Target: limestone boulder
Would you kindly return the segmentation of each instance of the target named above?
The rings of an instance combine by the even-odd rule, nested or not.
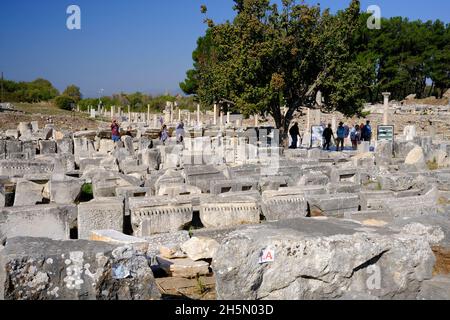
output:
[[[0,208],[1,208],[5,207],[6,203],[6,199],[4,190],[3,190],[1,186],[0,189]]]
[[[70,178],[66,176],[62,177],[56,176],[50,180],[49,184],[50,198],[51,202],[62,204],[70,204],[75,202],[78,198],[81,192],[81,189],[84,183],[85,182],[81,179]]]
[[[410,165],[418,167],[424,167],[425,165],[425,157],[423,149],[420,147],[416,147],[410,151],[406,157],[405,162],[406,165]]]
[[[448,98],[446,99],[450,99],[450,89],[449,89],[444,93],[443,97]]]
[[[146,257],[133,250],[131,246],[124,246],[118,247],[107,243],[81,240],[71,241],[56,241],[44,238],[13,238],[8,240],[4,249],[0,251],[0,300],[151,300],[160,299],[161,295],[157,287],[152,271],[149,266]]]
[[[422,216],[435,215],[437,214],[438,198],[438,190],[434,187],[427,192],[423,195],[419,196],[408,196],[400,198],[393,198],[385,199],[381,204],[382,209],[392,215],[396,219],[401,219],[411,217],[418,217]]]
[[[197,276],[202,276],[210,274],[209,268],[209,264],[204,261],[194,261],[190,259],[169,259],[158,256],[157,259],[160,267],[169,275],[175,277],[190,278],[194,278]]]
[[[240,196],[236,195],[231,197],[223,196],[225,197],[209,197],[200,200],[200,219],[203,225],[207,228],[220,228],[238,225],[259,223],[261,211],[260,207],[254,197],[244,195]]]
[[[133,249],[146,255],[149,247],[149,243],[145,240],[141,238],[132,237],[124,234],[115,230],[93,230],[90,234],[89,240],[94,241],[99,241],[108,243],[119,246],[125,246],[127,245],[133,247]]]
[[[386,166],[391,164],[393,156],[393,143],[390,141],[379,141],[377,145],[375,153],[375,157],[377,165],[382,165]]]
[[[308,205],[303,192],[295,188],[287,190],[287,188],[282,188],[278,191],[264,191],[262,195],[261,210],[266,220],[271,221],[300,217],[304,217],[308,215]]]
[[[387,174],[381,175],[377,177],[378,186],[383,190],[389,190],[397,192],[404,191],[408,190],[414,187],[415,183],[414,177],[404,173],[397,174]]]
[[[338,299],[346,296],[350,293],[371,296],[381,299],[417,299],[422,281],[431,279],[435,258],[427,241],[424,237],[395,232],[382,228],[368,227],[352,222],[329,218],[299,218],[250,227],[231,233],[221,244],[213,261],[212,267],[216,277],[216,287],[218,299],[259,300],[267,300]]]
[[[17,129],[19,131],[21,138],[27,139],[31,139],[33,133],[33,129],[31,123],[27,122],[20,122]]]
[[[182,244],[190,239],[188,231],[179,231],[173,232],[149,236],[144,238],[148,242],[149,246],[148,248],[147,255],[150,259],[154,261],[156,260],[156,256],[160,254],[161,247],[173,247],[175,246],[179,248]]]
[[[5,131],[5,136],[8,137],[15,139],[18,139],[19,137],[19,131],[16,129],[9,129]]]
[[[435,150],[427,155],[427,161],[432,163],[436,165],[440,168],[445,167],[447,166],[449,162],[448,160],[449,160],[447,152],[442,150]]]
[[[115,144],[111,139],[101,139],[99,145],[99,153],[102,154],[108,154],[114,150]]]
[[[374,154],[370,152],[366,152],[368,153],[361,153],[357,154],[351,158],[352,160],[353,165],[359,167],[366,166],[370,165],[371,166],[374,164],[375,158]]]
[[[113,171],[118,172],[119,170],[119,168],[118,163],[116,158],[110,155],[101,160],[100,162],[100,166],[101,166],[109,171]]]
[[[166,259],[173,259],[188,258],[188,256],[182,250],[180,246],[180,244],[174,243],[167,243],[169,244],[165,244],[160,247],[160,256]]]
[[[51,140],[40,140],[39,142],[39,146],[40,154],[55,154],[57,151],[57,145],[55,141]]]
[[[200,237],[194,237],[189,240],[181,245],[181,249],[186,253],[189,258],[195,261],[208,259],[212,259],[216,255],[219,245],[219,243],[215,240],[210,238]]]
[[[64,137],[64,138],[57,140],[56,139],[57,147],[57,152],[60,154],[73,154],[74,150],[74,144],[72,139],[67,137]]]
[[[415,235],[422,236],[428,241],[436,257],[436,263],[434,269],[434,275],[445,275],[450,274],[450,211],[444,214],[430,215],[409,218],[405,219],[395,220],[389,227],[394,230]]]
[[[152,170],[158,170],[160,166],[161,162],[161,158],[160,151],[157,149],[146,149],[141,152],[142,159],[142,164],[146,165],[147,166]]]
[[[440,275],[432,278],[434,279],[424,281],[422,285],[420,293],[417,300],[446,300],[446,301],[450,300],[450,275]]]
[[[92,230],[114,230],[119,232],[123,232],[124,210],[124,204],[122,199],[118,198],[100,198],[84,203],[80,203],[78,206],[78,231],[79,239],[89,239]]]
[[[133,138],[129,136],[123,136],[121,139],[121,140],[124,144],[125,148],[128,152],[130,155],[134,155],[135,150],[134,149],[133,142]]]
[[[14,202],[14,206],[24,206],[35,205],[43,201],[43,193],[44,185],[39,184],[34,182],[22,179],[18,181],[16,187],[15,197]]]
[[[23,237],[44,237],[59,240],[66,240],[70,239],[70,230],[76,227],[77,213],[77,207],[74,205],[64,205],[48,204],[48,205],[12,207],[8,207],[0,209],[0,239],[4,238]]]
[[[154,234],[169,232],[173,232],[181,230],[189,223],[191,223],[193,218],[193,211],[192,200],[185,198],[153,197],[134,197],[129,199],[129,206],[131,217],[131,221],[133,229],[134,235],[140,237],[150,236]]]
[[[82,131],[74,132],[73,137],[76,138],[87,138],[91,140],[94,140],[97,134],[97,131],[91,130],[84,130],[86,131]]]
[[[414,148],[418,147],[418,145],[412,142],[399,141],[395,141],[394,144],[394,149],[395,157],[400,158],[405,158]]]

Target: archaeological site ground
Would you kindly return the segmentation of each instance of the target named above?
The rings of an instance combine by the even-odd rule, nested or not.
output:
[[[51,82],[22,71],[21,66],[33,52],[13,57],[4,51],[3,41],[14,50],[15,42],[1,32],[0,69],[6,71],[1,80],[0,126],[0,300],[107,300],[182,301],[365,300],[450,300],[450,19],[426,22],[397,18],[379,18],[358,1],[343,1],[330,15],[314,5],[285,0],[276,10],[265,1],[228,1],[226,8],[236,6],[227,23],[211,21],[216,3],[200,8],[206,23],[193,55],[194,67],[184,76],[194,45],[187,51],[188,63],[178,82],[182,91],[155,93],[152,87],[165,79],[144,78],[147,91],[129,94],[121,92],[143,77],[136,71],[122,71],[119,60],[109,61],[114,51],[129,50],[118,45],[103,50],[95,64],[113,69],[116,62],[120,81],[98,83],[97,66],[85,63],[72,73],[36,63],[37,72],[50,79],[55,73],[56,88]],[[63,31],[68,37],[79,31],[73,45],[82,46],[93,26],[89,13],[93,5],[81,3],[62,11]],[[136,52],[134,64],[147,75],[153,73]],[[2,3],[3,11],[12,14],[17,8]],[[5,13],[0,13],[0,26],[9,26]],[[389,37],[389,50],[375,48]],[[159,48],[161,55],[174,60],[171,51]],[[193,313],[180,303],[180,316]],[[393,32],[399,25],[405,34]],[[129,10],[140,8],[136,1]],[[201,4],[195,2],[196,14]]]

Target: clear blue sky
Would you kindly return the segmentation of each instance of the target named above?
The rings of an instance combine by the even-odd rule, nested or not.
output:
[[[204,34],[203,16],[200,12],[200,6],[205,3],[209,8],[208,16],[219,22],[233,17],[232,0],[70,0],[0,0],[0,70],[5,72],[5,78],[20,81],[31,81],[40,76],[49,80],[61,91],[69,84],[75,84],[81,87],[82,93],[86,96],[95,97],[103,87],[105,96],[119,91],[132,92],[137,91],[156,94],[166,92],[179,93],[178,83],[183,80],[186,70],[192,66],[191,54],[195,47],[197,38]],[[381,6],[383,17],[402,16],[412,19],[431,20],[439,19],[450,23],[450,0],[362,0],[362,6],[364,10],[370,5],[375,4]],[[65,9],[72,4],[81,6],[82,30],[69,31],[66,27],[67,14]],[[349,0],[333,0],[313,1],[307,0],[310,4],[321,3],[322,7],[330,7],[333,11],[347,7]]]

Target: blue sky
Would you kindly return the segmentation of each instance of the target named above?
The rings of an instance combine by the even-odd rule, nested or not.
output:
[[[208,16],[219,22],[233,17],[233,2],[228,0],[72,0],[0,0],[0,70],[4,72],[6,78],[18,81],[30,81],[40,77],[50,80],[60,91],[70,84],[77,84],[85,96],[95,97],[102,88],[107,95],[120,91],[131,92],[138,91],[155,94],[167,92],[179,93],[178,83],[184,79],[185,73],[192,65],[191,55],[196,45],[196,39],[204,33],[203,16],[200,12],[200,5],[205,4],[209,7]],[[383,17],[402,16],[412,19],[431,20],[440,19],[450,24],[450,0],[362,0],[362,9],[374,4],[381,6]],[[81,11],[81,30],[69,31],[66,27],[67,14],[65,9],[72,4],[80,5]],[[324,0],[322,1],[305,1],[311,4],[320,3],[322,7],[330,7],[333,11],[346,7],[351,0]]]

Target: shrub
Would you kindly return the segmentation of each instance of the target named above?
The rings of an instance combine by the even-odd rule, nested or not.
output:
[[[58,108],[65,110],[73,110],[74,107],[76,102],[72,97],[61,95],[63,96],[57,96],[59,97],[55,98],[55,103]]]

